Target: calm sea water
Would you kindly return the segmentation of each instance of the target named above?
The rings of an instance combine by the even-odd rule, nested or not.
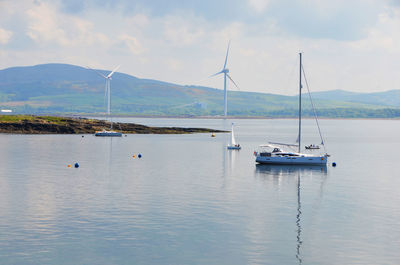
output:
[[[257,146],[270,140],[292,142],[296,139],[297,120],[234,120],[237,140],[243,147],[240,151],[226,151],[229,134],[218,134],[214,139],[208,134],[178,135],[130,135],[118,139],[98,138],[91,135],[19,135],[0,134],[0,264],[241,264],[400,264],[400,175],[399,171],[400,121],[382,120],[320,120],[332,162],[336,162],[338,167],[303,167],[257,166],[252,155]],[[159,126],[204,127],[230,130],[230,120],[150,119],[128,118],[119,120]],[[313,120],[304,120],[304,144],[319,143],[317,131]],[[66,167],[76,162],[81,165],[78,169]],[[136,158],[139,153],[144,156],[140,159]]]

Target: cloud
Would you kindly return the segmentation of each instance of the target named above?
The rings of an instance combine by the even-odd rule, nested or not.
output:
[[[198,23],[194,22],[195,23],[189,23],[192,21],[182,18],[173,16],[169,16],[164,19],[163,26],[164,30],[163,31],[163,35],[167,41],[171,42],[172,45],[179,47],[190,45],[197,41],[204,36],[204,30],[196,24],[202,24],[202,22]]]
[[[47,4],[40,3],[25,12],[30,21],[29,26],[27,34],[30,38],[37,42],[44,41],[55,41],[61,44],[67,44],[68,40],[65,35],[65,31],[63,29],[59,28],[56,21],[57,21],[55,14]]]
[[[138,55],[144,52],[144,49],[141,45],[137,38],[134,37],[127,34],[121,34],[118,39],[125,45],[126,45],[131,53],[135,55]]]
[[[181,61],[174,58],[171,58],[167,60],[166,63],[167,68],[168,68],[174,71],[181,71],[183,67],[183,63]]]
[[[371,52],[379,50],[388,53],[400,53],[400,34],[394,34],[400,27],[400,9],[393,7],[387,7],[387,10],[379,15],[377,23],[372,27],[368,29],[367,36],[366,38],[356,41],[350,42],[349,46],[356,51]]]
[[[222,82],[220,78],[206,79],[200,83],[195,83],[222,69],[228,41],[232,39],[228,62],[232,78],[239,84],[242,90],[289,94],[296,94],[296,75],[292,73],[296,66],[297,55],[300,50],[304,51],[305,63],[313,90],[342,89],[358,91],[375,89],[378,81],[383,89],[400,88],[400,79],[397,74],[400,49],[400,6],[390,0],[355,0],[351,1],[295,0],[200,1],[156,0],[152,1],[102,0],[72,1],[28,0],[3,0],[0,19],[0,38],[2,59],[0,67],[4,67],[52,62],[68,63],[99,68],[108,69],[114,65],[122,64],[120,71],[140,77],[152,78],[182,84],[196,84],[221,88]]]
[[[77,0],[69,0],[67,1],[61,1],[60,4],[62,10],[68,13],[79,13],[86,9],[87,1]]]
[[[346,1],[296,0],[292,1],[286,0],[273,0],[264,14],[274,19],[280,28],[290,34],[302,37],[317,39],[352,40],[363,38],[366,34],[366,29],[374,25],[378,18],[379,13],[383,6],[379,1],[360,0]]]
[[[60,0],[61,11],[81,13],[89,10],[106,9],[110,12],[117,12],[125,16],[141,13],[153,18],[176,16],[183,17],[186,13],[211,22],[216,25],[225,26],[233,22],[257,24],[271,22],[275,23],[281,31],[298,36],[319,39],[353,40],[363,38],[366,34],[366,30],[375,24],[383,7],[388,4],[396,5],[399,0],[355,0],[349,1],[341,0],[333,1],[311,0],[249,0],[245,1],[237,0],[189,0],[185,1],[175,0],[166,1],[162,0],[138,0],[134,1],[124,0],[89,0],[85,1],[71,0]]]
[[[73,16],[56,13],[56,7],[44,2],[39,2],[39,3],[27,10],[26,13],[28,20],[28,29],[26,34],[38,44],[45,45],[57,44],[63,46],[74,46],[83,45],[87,46],[96,43],[105,45],[108,41],[108,38],[103,33],[97,33],[93,31],[93,23],[89,21]]]
[[[214,20],[230,20],[234,16],[238,16],[246,7],[245,1],[239,0],[222,1],[220,0],[205,0],[201,1],[195,0],[188,0],[184,1],[178,0],[171,0],[167,1],[163,0],[154,0],[150,1],[146,0],[137,0],[133,1],[127,0],[87,0],[85,6],[81,5],[75,10],[81,10],[78,12],[82,12],[82,9],[97,8],[106,8],[112,10],[125,10],[124,13],[128,15],[132,13],[142,13],[144,12],[153,17],[164,17],[164,16],[178,13],[183,14],[189,11],[195,15]],[[68,7],[70,0],[60,0],[65,7]],[[78,0],[71,0],[74,2]],[[72,10],[75,8],[69,8]]]
[[[261,13],[266,9],[269,3],[269,0],[248,0],[249,4],[256,12]]]
[[[0,28],[0,44],[7,44],[10,40],[13,35],[13,32],[6,30],[2,28]]]
[[[147,16],[144,14],[139,13],[132,16],[126,17],[124,23],[129,24],[129,26],[136,28],[140,28],[142,29],[149,25],[150,22],[148,16]]]

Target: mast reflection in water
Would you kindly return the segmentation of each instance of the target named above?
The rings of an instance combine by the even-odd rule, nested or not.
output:
[[[299,264],[303,263],[301,252],[301,247],[303,242],[301,238],[302,232],[301,219],[302,215],[301,200],[301,178],[309,176],[318,176],[323,177],[321,180],[321,194],[319,194],[319,201],[322,197],[322,186],[325,182],[327,174],[327,169],[326,165],[319,166],[307,165],[274,165],[256,164],[256,176],[261,177],[265,179],[272,177],[273,183],[279,186],[281,185],[281,181],[285,178],[291,178],[295,180],[297,176],[297,202],[296,225],[296,252],[295,256]]]
[[[296,221],[297,229],[297,252],[296,257],[298,260],[300,265],[301,263],[302,265],[302,261],[300,253],[300,248],[302,243],[301,238],[301,225],[300,221],[301,213],[301,209],[300,190],[300,184],[301,179],[300,176],[300,172],[298,172],[298,179],[297,184],[298,182],[297,189],[297,206],[298,204],[297,211]]]

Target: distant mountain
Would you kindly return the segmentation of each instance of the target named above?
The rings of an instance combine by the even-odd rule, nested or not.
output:
[[[18,113],[55,113],[59,114],[68,113],[104,113],[106,108],[104,94],[105,80],[92,71],[78,66],[64,64],[45,64],[33,66],[8,68],[0,71],[0,108],[9,108]],[[149,115],[223,115],[223,91],[219,89],[197,86],[183,86],[170,83],[147,79],[141,79],[127,74],[115,73],[111,82],[112,100],[112,114]],[[395,90],[389,92],[365,94],[342,91],[314,92],[315,103],[320,116],[333,117],[400,117],[399,91]],[[298,97],[271,94],[248,92],[228,91],[228,114],[236,116],[259,116],[292,117],[297,115]],[[304,96],[304,115],[312,115],[308,97]],[[106,75],[109,71],[97,70]]]
[[[400,107],[400,90],[391,90],[383,92],[367,93],[362,93],[352,92],[341,90],[330,90],[332,91],[320,92],[316,92],[312,93],[313,98],[317,99],[328,100],[342,101],[368,104],[386,106],[396,107]]]

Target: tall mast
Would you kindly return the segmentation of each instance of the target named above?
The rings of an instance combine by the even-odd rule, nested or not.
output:
[[[300,154],[301,150],[301,109],[302,103],[301,105],[302,93],[302,53],[299,53],[300,60],[299,75],[299,124],[298,141],[298,151]]]

